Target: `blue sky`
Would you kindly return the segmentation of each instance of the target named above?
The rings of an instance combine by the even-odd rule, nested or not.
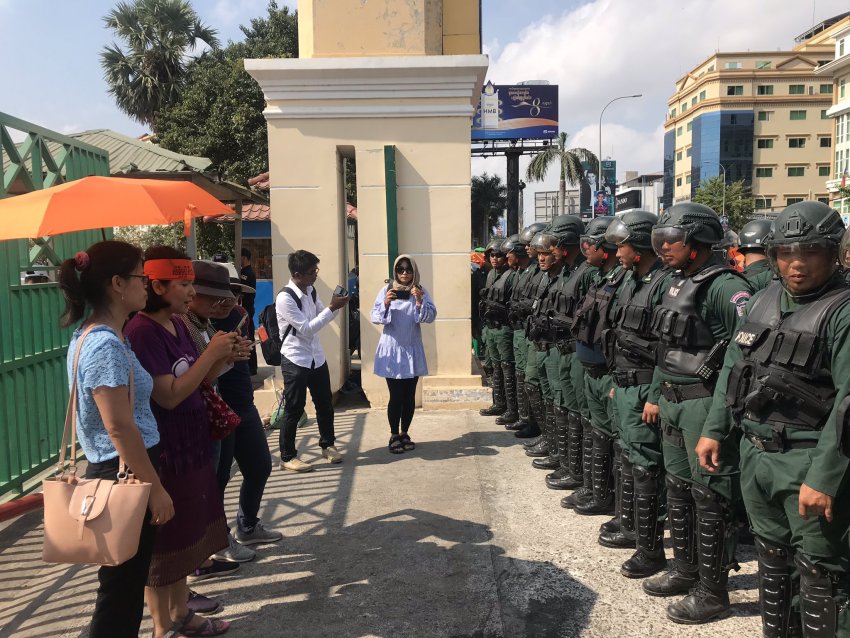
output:
[[[847,10],[846,0],[745,0],[483,0],[483,50],[491,57],[488,78],[502,85],[530,79],[544,79],[559,85],[560,129],[570,134],[570,144],[598,151],[599,112],[608,100],[619,95],[642,93],[642,98],[618,102],[604,113],[602,156],[616,158],[620,178],[627,169],[648,172],[661,170],[666,99],[674,92],[674,82],[716,50],[733,51],[789,49],[796,36],[815,23]],[[0,0],[0,58],[3,62],[0,110],[61,132],[74,132],[95,128],[109,128],[132,136],[146,131],[119,111],[106,91],[99,63],[99,51],[112,39],[100,20],[114,4],[114,0]],[[203,21],[218,29],[222,40],[241,38],[238,25],[265,14],[267,0],[192,0]],[[472,173],[505,173],[504,158],[472,159]],[[554,174],[526,189],[526,211],[536,190],[556,190],[557,180]],[[526,156],[519,165],[523,172],[529,160]],[[296,2],[278,2],[294,7]]]

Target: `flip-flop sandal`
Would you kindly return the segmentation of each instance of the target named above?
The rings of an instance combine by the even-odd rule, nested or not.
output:
[[[196,614],[190,610],[181,622],[180,634],[188,638],[199,637],[209,637],[222,635],[228,631],[231,624],[230,622],[217,619],[212,619],[206,618],[200,626],[192,628],[187,625]]]
[[[389,442],[388,449],[390,453],[395,454],[399,454],[403,453],[405,449],[404,444],[400,435],[392,435]]]
[[[404,451],[410,451],[415,449],[415,443],[411,439],[409,435],[404,433],[400,435]]]

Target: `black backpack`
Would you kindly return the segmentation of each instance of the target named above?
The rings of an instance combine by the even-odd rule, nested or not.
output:
[[[264,308],[259,317],[260,329],[258,333],[260,337],[262,354],[268,365],[277,366],[281,364],[281,350],[283,343],[290,333],[297,334],[296,330],[289,324],[281,337],[274,302]],[[299,310],[303,309],[299,296],[289,287],[284,287],[282,291],[288,293],[294,300]],[[316,291],[314,287],[311,292],[312,299],[315,305],[316,299]]]

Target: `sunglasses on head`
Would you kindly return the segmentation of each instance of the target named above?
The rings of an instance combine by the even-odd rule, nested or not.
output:
[[[403,273],[413,274],[413,270],[412,267],[408,267],[400,266],[395,268],[395,272],[399,274],[405,274]]]

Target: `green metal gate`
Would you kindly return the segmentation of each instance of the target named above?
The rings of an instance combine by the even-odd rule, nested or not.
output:
[[[57,321],[65,305],[54,275],[61,261],[101,239],[101,231],[89,231],[46,238],[0,242],[0,500],[8,500],[30,489],[36,477],[54,463],[60,443],[68,394],[66,356],[71,330],[60,329]],[[0,198],[23,193],[91,175],[109,175],[108,152],[0,112]],[[51,283],[23,284],[22,274],[33,268],[51,273]],[[52,154],[48,148],[48,142],[56,150]]]

